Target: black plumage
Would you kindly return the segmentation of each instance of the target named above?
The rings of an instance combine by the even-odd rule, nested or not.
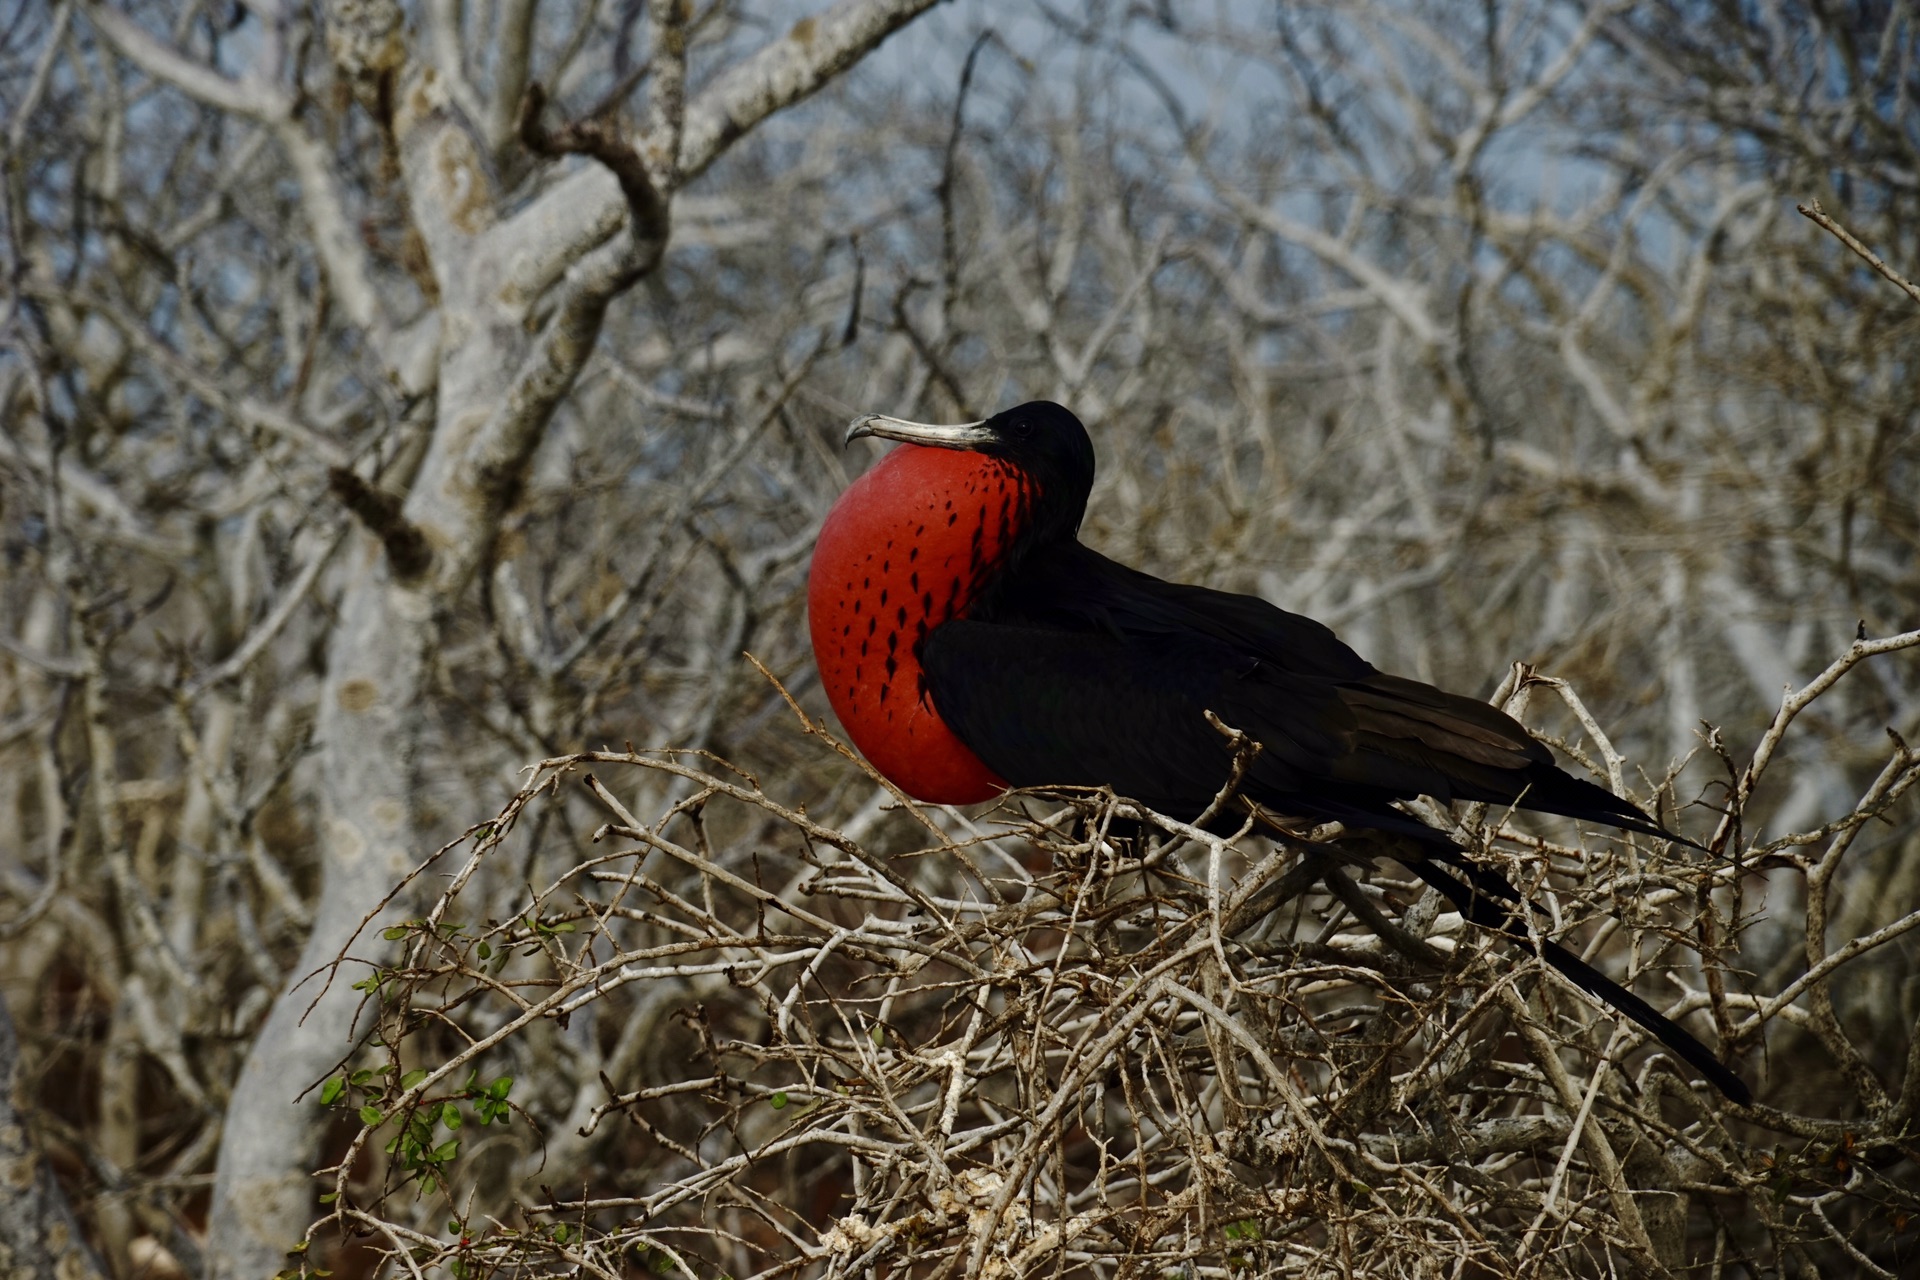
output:
[[[1167,582],[1116,563],[1070,538],[1028,548],[966,617],[933,630],[921,651],[928,692],[944,720],[990,767],[1015,785],[1107,785],[1173,816],[1193,816],[1204,809],[1226,780],[1233,756],[1228,741],[1205,721],[1205,710],[1263,744],[1242,789],[1247,797],[1289,814],[1341,820],[1424,838],[1444,836],[1394,810],[1392,801],[1415,797],[1510,804],[1661,836],[1667,834],[1637,809],[1599,786],[1568,775],[1517,721],[1485,703],[1378,671],[1322,625],[1253,597]]]
[[[1515,720],[1488,704],[1377,670],[1322,624],[1250,596],[1165,581],[1114,562],[1079,543],[1077,533],[1093,481],[1093,447],[1078,419],[1058,405],[1038,401],[964,427],[938,428],[868,417],[849,432],[985,453],[1012,465],[1022,482],[1022,506],[1013,539],[1001,559],[975,580],[960,615],[932,629],[916,648],[925,696],[954,735],[1000,778],[1015,786],[1105,786],[1179,820],[1205,814],[1231,776],[1234,750],[1206,713],[1259,742],[1239,795],[1278,814],[1346,823],[1406,837],[1399,858],[1471,921],[1516,939],[1581,987],[1647,1029],[1737,1103],[1751,1101],[1747,1087],[1695,1038],[1559,944],[1528,931],[1524,899],[1498,871],[1476,863],[1446,835],[1401,812],[1393,802],[1425,794],[1443,802],[1478,801],[1555,814],[1664,838],[1676,838],[1629,802],[1556,766],[1549,750]]]

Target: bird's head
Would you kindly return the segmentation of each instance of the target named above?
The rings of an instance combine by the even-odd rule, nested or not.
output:
[[[851,422],[845,438],[848,443],[862,437],[877,437],[911,445],[973,452],[997,458],[1017,469],[1036,497],[1034,515],[1046,534],[1071,536],[1079,526],[1093,482],[1096,459],[1088,433],[1076,416],[1064,407],[1048,401],[1033,401],[1011,408],[982,421],[950,425],[922,424],[877,414],[865,414]]]

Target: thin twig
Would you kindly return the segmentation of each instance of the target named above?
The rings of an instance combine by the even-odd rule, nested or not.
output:
[[[1920,304],[1920,287],[1897,272],[1835,219],[1823,211],[1817,199],[1806,204],[1796,204],[1797,211],[1833,235],[1884,278],[1903,291],[1916,302]]]

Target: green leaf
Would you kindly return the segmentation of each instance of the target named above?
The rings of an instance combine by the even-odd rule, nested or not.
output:
[[[410,931],[405,925],[388,928],[382,932],[382,936],[385,940],[394,941],[405,938]]]
[[[382,1117],[380,1109],[376,1106],[370,1103],[361,1108],[358,1114],[363,1123],[370,1126],[381,1124]]]
[[[575,932],[576,925],[572,922],[564,922],[549,927],[548,932],[555,934],[566,934]]]
[[[502,1076],[491,1082],[487,1088],[488,1095],[495,1099],[505,1099],[510,1092],[515,1079],[510,1076]]]
[[[434,1193],[438,1186],[438,1184],[433,1176],[427,1175],[422,1178],[421,1183],[421,1193],[424,1195],[430,1195]]]
[[[417,1069],[404,1074],[400,1083],[403,1090],[410,1089],[428,1077],[429,1073],[426,1069]]]
[[[364,1086],[371,1082],[374,1077],[374,1072],[368,1068],[353,1072],[350,1078],[350,1083],[357,1087]]]
[[[328,1079],[323,1085],[320,1095],[320,1105],[327,1106],[339,1099],[346,1087],[346,1078],[340,1074]]]
[[[430,1158],[435,1162],[445,1162],[453,1159],[457,1156],[460,1143],[458,1139],[454,1139],[434,1149]]]
[[[321,1194],[318,1201],[323,1204],[330,1204],[335,1202],[338,1197],[338,1193],[329,1191]]]
[[[483,940],[478,943],[476,950],[478,955],[481,960],[486,960],[492,957],[493,952],[491,946]]]
[[[455,1130],[461,1127],[463,1119],[456,1104],[452,1102],[447,1102],[441,1108],[440,1119],[443,1126],[450,1130]]]
[[[563,1244],[567,1242],[571,1235],[571,1231],[568,1225],[564,1223],[556,1223],[553,1228],[553,1240]]]
[[[770,1099],[770,1104],[774,1110],[784,1109],[788,1104],[788,1095],[784,1092],[775,1092]]]
[[[879,1024],[875,1024],[870,1030],[869,1037],[872,1043],[877,1047],[883,1046],[885,1039],[885,1030],[883,1026]]]

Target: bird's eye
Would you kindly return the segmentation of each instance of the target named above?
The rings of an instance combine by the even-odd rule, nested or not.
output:
[[[1033,424],[1026,420],[1017,420],[1011,424],[1011,434],[1018,439],[1026,439],[1032,436],[1034,429]]]

